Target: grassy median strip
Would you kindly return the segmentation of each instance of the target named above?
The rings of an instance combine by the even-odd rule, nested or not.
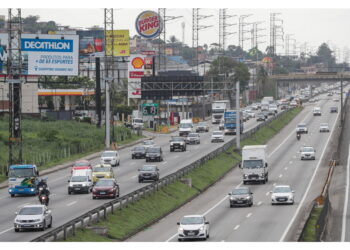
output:
[[[238,154],[233,152],[234,146],[225,151],[182,178],[191,178],[192,182],[192,187],[186,185],[179,181],[177,181],[167,186],[161,188],[157,191],[131,204],[127,207],[108,215],[107,219],[96,224],[97,227],[107,227],[107,235],[102,236],[95,233],[90,229],[77,230],[76,236],[70,236],[67,241],[71,241],[75,242],[82,241],[101,241],[103,237],[107,241],[121,241],[141,230],[147,230],[147,227],[161,218],[173,211],[198,195],[204,190],[221,178],[239,162],[242,157]],[[301,110],[301,108],[296,108],[287,112],[267,126],[258,130],[253,136],[242,141],[241,145],[265,144],[271,138],[276,134],[296,116]]]
[[[302,239],[299,241],[308,242],[316,242],[316,225],[319,218],[321,214],[323,207],[314,207],[307,222],[307,224],[304,230]]]

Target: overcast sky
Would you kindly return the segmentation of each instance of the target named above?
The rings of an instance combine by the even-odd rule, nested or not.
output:
[[[235,17],[227,19],[227,23],[238,23],[238,16],[240,15],[253,14],[245,21],[250,22],[264,21],[258,28],[266,29],[258,33],[265,36],[260,38],[258,42],[264,42],[259,45],[259,49],[265,49],[269,44],[270,40],[269,35],[270,13],[274,12],[281,13],[278,17],[283,19],[284,34],[293,34],[293,38],[297,40],[297,46],[302,46],[306,41],[309,49],[315,51],[322,42],[326,42],[330,44],[331,49],[338,48],[340,58],[342,61],[344,48],[349,47],[350,32],[348,30],[350,23],[350,10],[349,6],[342,6],[335,3],[328,7],[322,5],[322,1],[317,1],[318,5],[309,4],[307,5],[295,3],[294,5],[276,9],[274,7],[279,6],[268,2],[263,7],[267,6],[269,8],[263,8],[255,3],[251,9],[246,6],[239,6],[239,8],[231,6],[221,6],[205,8],[200,9],[200,15],[213,15],[212,17],[200,21],[200,25],[214,25],[211,27],[200,31],[199,36],[199,45],[215,43],[219,42],[219,8],[228,7],[227,14],[234,15],[238,15]],[[25,2],[21,3],[19,7],[22,7],[22,18],[31,15],[40,15],[40,21],[47,21],[52,20],[61,25],[67,25],[74,27],[86,28],[96,25],[103,27],[104,17],[103,7],[114,7],[114,25],[115,29],[129,29],[131,37],[136,34],[135,27],[135,20],[138,14],[144,10],[153,10],[157,11],[158,4],[153,2],[152,7],[144,7],[140,9],[115,6],[118,1],[114,1],[111,6],[97,6],[96,8],[84,9],[74,5],[72,9],[36,8],[28,8]],[[186,6],[186,1],[180,0],[176,6],[181,8],[170,8],[174,6],[169,6],[166,11],[167,16],[183,16],[179,19],[167,22],[166,28],[167,34],[167,39],[174,34],[181,41],[182,39],[182,32],[181,23],[185,22],[185,43],[192,46],[192,11],[191,7],[203,7],[201,6],[190,6]],[[238,24],[227,28],[227,32],[237,32],[237,33],[227,37],[226,44],[231,44],[238,45],[238,28]],[[244,43],[244,49],[249,49],[251,45],[250,39]],[[0,15],[7,15],[7,9],[1,8]],[[278,53],[284,53],[285,48],[278,46]],[[145,6],[144,0],[139,3],[131,6]],[[323,7],[323,9],[315,9],[314,7]],[[162,2],[158,7],[164,7]],[[251,33],[246,33],[248,39]],[[245,27],[250,30],[250,25]],[[63,4],[62,6],[72,6]],[[300,8],[304,6],[308,8]],[[281,44],[285,45],[282,41]]]

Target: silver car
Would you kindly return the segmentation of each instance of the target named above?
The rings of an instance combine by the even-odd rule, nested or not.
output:
[[[289,185],[276,185],[272,191],[270,191],[271,195],[271,203],[272,205],[279,204],[289,204],[293,205],[294,203],[294,192]]]
[[[253,198],[252,193],[249,187],[240,187],[235,189],[227,195],[229,195],[229,201],[230,207],[239,206],[247,206],[251,207],[253,204]]]
[[[209,130],[209,126],[207,122],[199,122],[197,126],[196,125],[196,130],[197,134],[199,132],[208,132]]]
[[[329,132],[330,131],[328,123],[321,123],[320,125],[319,132]]]
[[[20,209],[18,213],[16,211],[16,217],[14,220],[14,228],[15,232],[19,232],[22,228],[23,230],[27,229],[39,229],[43,231],[47,228],[51,228],[53,219],[52,218],[51,210],[47,210],[49,209],[44,205],[26,205]]]
[[[206,240],[209,236],[209,223],[204,216],[200,215],[189,215],[183,217],[180,222],[176,224],[179,225],[178,230],[178,241],[181,241],[187,239],[202,239]]]
[[[301,160],[305,160],[309,159],[311,160],[315,160],[315,155],[316,151],[313,147],[307,146],[303,147],[300,151],[301,155]]]
[[[224,132],[222,131],[213,131],[211,138],[211,142],[224,142]]]
[[[112,166],[119,166],[120,164],[120,157],[117,151],[104,151],[101,156],[100,161],[101,164],[110,164]]]

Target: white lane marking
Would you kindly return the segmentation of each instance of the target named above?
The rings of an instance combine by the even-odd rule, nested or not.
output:
[[[269,192],[267,192],[266,195],[267,196],[271,193]]]
[[[259,201],[257,205],[260,206],[262,203],[262,201]]]
[[[12,227],[8,229],[1,232],[0,231],[0,235],[5,233],[9,231],[15,229]]]
[[[31,203],[27,203],[17,206],[19,209],[19,207],[23,207],[30,204]]]
[[[165,161],[161,164],[166,164],[168,162],[166,161]]]
[[[315,178],[317,172],[321,163],[325,152],[328,146],[329,142],[332,137],[335,130],[335,127],[336,123],[334,123],[331,134],[329,136],[327,140],[324,148],[321,155],[317,165],[314,171],[313,175],[305,192],[298,206],[296,211],[287,227],[281,237],[279,241],[284,241],[286,236],[295,220],[305,200],[308,193]],[[336,121],[337,121],[340,113],[339,112],[335,120]]]
[[[178,158],[179,156],[180,155],[175,155],[174,158]]]
[[[241,225],[236,225],[234,228],[234,230],[237,230],[240,226]]]
[[[137,177],[139,175],[136,175],[131,177],[132,179]]]
[[[253,213],[248,213],[246,216],[246,218],[249,218],[252,214]]]
[[[343,210],[342,225],[341,242],[344,242],[346,239],[346,223],[348,207],[349,188],[349,183],[350,159],[350,147],[349,145],[348,159],[347,163],[346,178],[346,188],[344,206]]]
[[[286,142],[289,138],[290,137],[294,134],[295,134],[295,133],[294,129],[282,142],[282,143],[277,146],[278,147],[274,149],[268,156],[269,159],[271,156],[272,155]],[[303,123],[309,116],[310,115],[306,115],[305,118],[299,123]]]
[[[273,186],[276,186],[276,183],[273,183]]]
[[[136,163],[137,162],[134,162],[130,163],[130,165],[135,165]]]
[[[280,174],[279,177],[280,178],[284,175]]]
[[[296,158],[296,156],[293,156],[293,158]]]
[[[290,161],[289,160],[289,164],[292,164],[294,162]]]
[[[67,204],[66,206],[71,206],[75,204],[76,202],[77,204],[77,201],[73,201],[73,202]]]

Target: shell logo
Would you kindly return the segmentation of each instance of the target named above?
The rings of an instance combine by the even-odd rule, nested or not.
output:
[[[163,26],[163,21],[161,17],[159,16],[157,12],[151,11],[145,11],[141,13],[140,13],[136,19],[135,25],[137,33],[141,36],[145,38],[154,38],[158,36],[162,32]]]
[[[136,57],[132,60],[131,65],[136,69],[142,69],[142,68],[144,64],[144,62],[142,58],[140,57]]]

